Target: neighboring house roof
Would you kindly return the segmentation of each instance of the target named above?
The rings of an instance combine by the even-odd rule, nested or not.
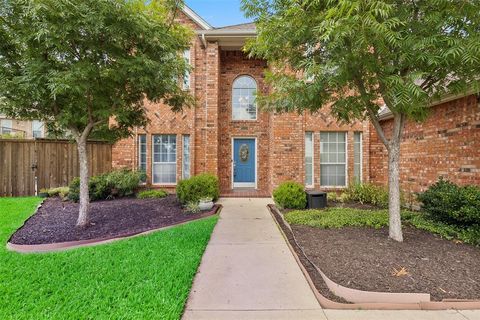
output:
[[[476,90],[469,90],[463,93],[462,93],[446,95],[432,102],[429,106],[430,107],[431,107],[444,103],[455,100],[472,95],[472,94],[476,94],[480,93]],[[387,105],[384,105],[379,109],[378,114],[379,120],[386,120],[392,118],[393,115]]]

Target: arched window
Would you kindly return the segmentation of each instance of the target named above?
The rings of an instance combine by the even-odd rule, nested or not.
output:
[[[239,77],[233,82],[232,99],[232,120],[257,120],[257,110],[255,94],[257,89],[257,85],[255,81],[252,77],[243,75]]]

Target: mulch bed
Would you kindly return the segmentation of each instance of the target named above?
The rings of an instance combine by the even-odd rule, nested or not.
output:
[[[350,288],[368,291],[407,293],[430,293],[432,301],[440,301],[444,299],[480,299],[480,249],[473,246],[446,240],[428,232],[411,227],[403,227],[404,243],[399,243],[388,238],[388,228],[379,229],[346,227],[341,229],[324,229],[300,225],[291,225],[292,230],[298,244],[303,250],[308,258],[316,265],[332,280],[339,284]],[[339,301],[331,295],[325,295],[325,283],[317,271],[306,258],[302,258],[303,253],[297,248],[296,250],[319,292],[334,301]],[[393,275],[394,269],[400,271],[403,266],[408,274],[400,276]],[[293,236],[288,234],[291,230],[287,230],[287,237],[294,248]]]
[[[96,239],[106,239],[129,236],[147,231],[213,215],[218,207],[214,207],[212,211],[190,214],[185,212],[175,196],[170,195],[162,199],[144,199],[128,198],[91,202],[90,207],[90,225],[84,229],[75,227],[78,216],[79,203],[65,202],[58,198],[50,198],[46,200],[36,214],[29,218],[21,228],[14,233],[9,241],[14,244],[28,245],[57,243],[61,242]]]

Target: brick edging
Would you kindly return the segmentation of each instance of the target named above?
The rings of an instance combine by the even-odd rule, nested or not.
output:
[[[98,245],[110,243],[117,241],[147,235],[159,231],[167,230],[168,229],[195,221],[205,219],[219,213],[223,206],[220,204],[216,204],[212,210],[203,213],[201,217],[158,228],[117,237],[99,238],[55,243],[43,244],[27,245],[15,244],[10,242],[11,236],[7,243],[6,247],[8,250],[20,253],[44,253],[61,251],[78,248]],[[37,210],[42,206],[38,205]],[[19,229],[23,227],[24,223]]]
[[[442,301],[425,301],[411,302],[413,299],[403,303],[397,301],[399,293],[387,293],[366,291],[344,287],[327,278],[321,270],[316,265],[312,263],[314,267],[321,275],[330,291],[336,295],[349,301],[350,294],[359,294],[365,297],[370,297],[372,300],[379,297],[379,294],[383,294],[381,302],[359,302],[350,304],[337,302],[331,300],[322,295],[316,288],[312,279],[300,259],[279,223],[276,216],[273,212],[274,211],[281,217],[282,221],[293,234],[291,228],[286,222],[277,208],[273,205],[268,205],[269,212],[277,225],[289,248],[319,303],[323,308],[330,309],[353,309],[376,310],[445,310],[449,309],[468,310],[480,309],[480,300],[465,300],[445,299]],[[332,290],[331,286],[335,286],[342,287],[342,290]],[[411,294],[414,299],[415,293],[400,293],[406,297]],[[300,248],[298,244],[294,239],[296,245]],[[328,279],[330,283],[324,280]]]

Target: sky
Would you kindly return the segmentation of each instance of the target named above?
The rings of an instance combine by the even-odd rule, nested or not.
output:
[[[240,8],[240,0],[185,0],[185,3],[205,20],[213,26],[218,27],[243,23],[251,21],[244,17],[243,13]]]

